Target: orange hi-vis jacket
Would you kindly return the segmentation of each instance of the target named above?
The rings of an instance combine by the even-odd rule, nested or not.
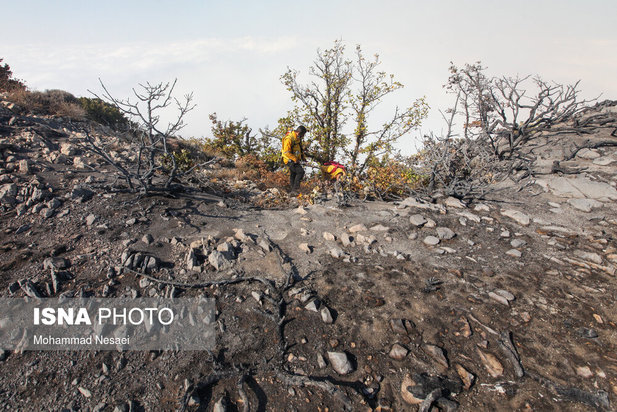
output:
[[[298,162],[305,160],[302,147],[302,143],[296,131],[290,131],[285,136],[282,141],[282,157],[285,164],[287,164],[289,161]]]

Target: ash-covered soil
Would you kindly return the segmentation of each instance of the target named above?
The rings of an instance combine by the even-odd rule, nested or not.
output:
[[[18,298],[24,296],[160,297],[205,295],[216,299],[216,347],[211,351],[76,351],[70,352],[2,351],[0,367],[0,405],[9,410],[229,410],[475,410],[573,411],[612,410],[617,390],[617,289],[615,280],[617,213],[615,209],[617,152],[610,146],[581,152],[565,166],[582,169],[578,174],[547,173],[522,177],[479,200],[462,202],[454,198],[408,199],[395,203],[359,202],[340,208],[332,200],[306,207],[276,191],[262,192],[249,182],[230,182],[228,186],[245,188],[241,196],[187,186],[172,193],[140,196],[116,190],[120,183],[106,165],[82,149],[79,133],[55,119],[21,117],[4,108],[1,114],[0,196],[2,232],[0,244],[0,296]],[[252,206],[251,197],[278,196],[287,199],[282,208],[268,210]],[[533,150],[544,166],[552,163],[551,143]]]

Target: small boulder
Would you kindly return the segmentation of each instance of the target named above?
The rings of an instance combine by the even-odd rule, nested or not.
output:
[[[327,352],[328,359],[333,368],[338,374],[342,375],[346,375],[354,371],[353,365],[351,363],[346,353],[342,352],[331,352]]]

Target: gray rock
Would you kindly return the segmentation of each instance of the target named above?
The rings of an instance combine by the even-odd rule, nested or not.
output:
[[[427,245],[432,246],[436,245],[440,243],[440,239],[434,236],[428,236],[422,241]]]
[[[351,237],[345,232],[343,232],[339,237],[340,240],[343,246],[347,247],[351,245],[352,245],[353,241]]]
[[[299,249],[304,252],[308,254],[311,254],[312,252],[312,247],[307,244],[309,243],[300,243],[298,246]]]
[[[337,259],[342,257],[345,256],[345,252],[339,248],[337,247],[331,248],[329,252],[332,257],[337,258]]]
[[[382,232],[386,232],[390,230],[390,228],[382,225],[381,224],[377,224],[377,225],[371,227],[370,229],[371,231]]]
[[[65,270],[69,268],[70,266],[70,262],[68,259],[59,257],[49,257],[51,258],[46,258],[43,263],[43,266],[44,270],[52,270],[50,269],[59,270]]]
[[[513,239],[510,243],[513,248],[518,248],[523,246],[527,244],[528,243],[524,240],[520,239]]]
[[[42,296],[36,287],[30,280],[26,279],[25,280],[21,280],[19,281],[19,285],[26,295],[32,298],[36,298],[38,299],[42,298]]]
[[[323,238],[327,241],[335,241],[336,239],[336,238],[332,233],[328,232],[323,232]]]
[[[509,306],[509,300],[505,297],[500,294],[496,293],[491,291],[491,292],[488,293],[488,296],[492,299],[506,306]]]
[[[530,217],[524,213],[513,209],[508,209],[500,211],[502,215],[510,218],[520,224],[520,225],[527,226],[530,224]]]
[[[594,199],[602,201],[617,200],[617,189],[606,183],[602,182],[593,181],[586,177],[578,176],[575,178],[571,178],[560,176],[553,176],[542,179],[537,179],[536,183],[542,186],[545,190],[550,191],[554,194],[560,197],[581,198],[585,198]]]
[[[444,203],[447,207],[456,208],[462,208],[460,209],[467,208],[465,207],[467,206],[458,199],[453,197],[449,197],[445,199]]]
[[[481,218],[479,216],[472,213],[468,211],[465,211],[461,212],[457,212],[457,215],[465,219],[472,221],[476,223],[480,223],[481,222]]]
[[[569,199],[568,202],[572,207],[578,210],[585,212],[591,212],[593,209],[602,207],[604,204],[594,199]]]
[[[433,211],[438,212],[442,214],[446,214],[446,210],[445,206],[436,204],[428,203],[422,201],[418,199],[413,197],[409,197],[404,200],[400,203],[398,207],[399,209],[410,208],[424,209]]]
[[[324,306],[323,306],[320,311],[320,314],[323,322],[327,324],[332,324],[334,321],[331,312],[328,307]]]
[[[208,262],[217,270],[223,270],[229,268],[232,264],[223,253],[219,252],[218,250],[214,250],[209,254],[208,258]]]
[[[360,232],[367,231],[367,229],[365,225],[360,223],[361,224],[357,224],[349,228],[349,232],[351,233],[355,233]]]
[[[354,371],[354,369],[346,353],[342,352],[331,352],[327,352],[328,359],[333,368],[338,374],[342,375],[346,375]]]
[[[389,355],[392,359],[399,360],[403,360],[407,355],[409,351],[404,347],[401,345],[397,343],[395,343],[392,347],[389,353]]]
[[[96,221],[97,217],[93,214],[89,214],[86,218],[85,221],[88,226],[90,226]]]
[[[574,253],[575,256],[580,258],[594,263],[600,265],[603,263],[602,257],[596,253],[583,251],[584,250],[575,250]]]
[[[446,227],[438,227],[436,230],[439,239],[444,240],[449,240],[455,237],[456,233],[450,229]]]
[[[434,359],[441,365],[446,368],[449,368],[449,363],[447,358],[446,358],[444,350],[440,347],[435,345],[429,344],[425,344],[423,347],[424,351]]]
[[[154,242],[154,239],[152,235],[151,234],[147,234],[143,236],[141,240],[142,240],[142,242],[148,245],[149,245]]]
[[[321,354],[317,354],[317,364],[320,369],[323,369],[327,367],[327,364],[325,359]]]
[[[516,258],[520,258],[522,256],[522,252],[516,249],[511,249],[506,252],[506,255],[511,256]]]
[[[427,219],[423,216],[419,214],[415,214],[409,217],[409,219],[411,224],[417,227],[420,227],[426,224],[427,223]]]
[[[501,289],[497,289],[497,290],[493,291],[497,294],[502,296],[509,301],[511,301],[515,300],[515,296],[510,292],[506,290]]]
[[[319,312],[319,309],[321,305],[321,303],[318,298],[317,300],[316,298],[310,301],[305,305],[305,309],[314,312]]]
[[[31,173],[30,165],[28,159],[21,159],[19,163],[19,173],[22,174],[27,175]]]

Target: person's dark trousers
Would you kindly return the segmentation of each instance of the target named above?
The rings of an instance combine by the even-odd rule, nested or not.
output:
[[[305,174],[304,170],[300,164],[292,161],[291,160],[288,164],[290,175],[290,190],[294,191],[299,189],[301,180],[302,180]]]

